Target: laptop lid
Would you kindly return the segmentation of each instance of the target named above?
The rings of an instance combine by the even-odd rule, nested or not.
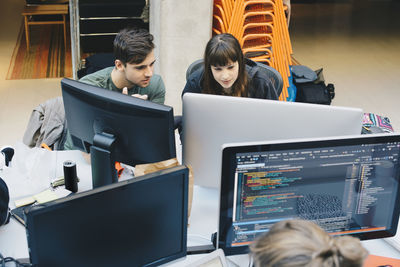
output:
[[[187,225],[188,171],[186,167],[180,166],[132,179],[109,185],[51,202],[47,205],[35,206],[26,213],[27,221],[27,237],[31,262],[36,266],[44,267],[49,266],[86,266],[157,266],[186,255]]]
[[[215,188],[220,188],[221,160],[221,148],[223,144],[237,142],[269,141],[281,139],[321,137],[361,134],[363,113],[361,109],[344,107],[322,105],[237,97],[202,94],[186,93],[183,97],[183,124],[182,153],[184,165],[192,165],[194,176],[194,181],[196,185]]]
[[[257,237],[266,232],[276,222],[288,219],[300,219],[311,220],[333,235],[353,235],[363,239],[371,239],[395,236],[399,217],[399,186],[400,170],[399,166],[400,134],[385,134],[383,135],[370,135],[298,140],[261,143],[228,144],[223,148],[222,165],[222,175],[220,212],[218,236],[218,245],[227,255],[247,253],[248,247]]]

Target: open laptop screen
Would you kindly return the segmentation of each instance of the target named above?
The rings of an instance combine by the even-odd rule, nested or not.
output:
[[[275,222],[288,219],[302,219],[314,221],[329,233],[341,235],[354,235],[362,239],[382,238],[395,235],[399,216],[399,165],[400,135],[369,135],[365,136],[341,137],[333,139],[324,139],[268,143],[270,144],[229,144],[223,150],[223,157],[218,245],[228,255],[248,252],[248,246],[260,235],[268,231]]]
[[[46,206],[36,206],[27,213],[27,236],[31,262],[37,267],[56,266],[60,267],[67,266],[157,266],[163,263],[182,257],[186,255],[188,172],[187,167],[176,167],[170,169],[106,186],[55,201]]]

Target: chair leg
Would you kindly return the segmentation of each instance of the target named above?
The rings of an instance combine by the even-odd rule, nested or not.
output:
[[[66,40],[66,17],[67,16],[63,15],[63,23],[64,39],[64,47],[65,51],[67,51]]]
[[[25,30],[26,44],[27,50],[29,53],[30,47],[29,31],[28,17],[27,15],[24,16],[25,26]]]

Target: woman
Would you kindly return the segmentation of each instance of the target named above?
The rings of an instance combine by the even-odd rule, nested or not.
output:
[[[266,267],[270,266],[279,267],[298,267],[303,266],[314,267],[361,267],[368,254],[367,250],[363,248],[360,241],[356,238],[348,236],[342,236],[334,237],[329,235],[321,228],[312,222],[300,220],[289,220],[287,221],[281,221],[273,225],[269,232],[255,241],[251,248],[255,263],[254,267]]]
[[[237,39],[230,34],[224,33],[213,37],[207,44],[204,55],[204,68],[201,68],[190,75],[182,94],[189,92],[196,93],[203,93],[221,95],[235,96],[257,98],[277,100],[279,96],[271,81],[255,62],[244,58],[240,45]]]

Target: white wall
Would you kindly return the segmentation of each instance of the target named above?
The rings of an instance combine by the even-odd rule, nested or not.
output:
[[[197,59],[202,58],[206,43],[211,38],[212,16],[213,0],[150,0],[150,31],[154,36],[154,42],[156,46],[155,53],[156,59],[155,72],[161,75],[164,81],[166,88],[166,104],[173,107],[175,115],[181,114],[182,107],[181,94],[186,82],[185,77],[186,69],[191,63]]]

